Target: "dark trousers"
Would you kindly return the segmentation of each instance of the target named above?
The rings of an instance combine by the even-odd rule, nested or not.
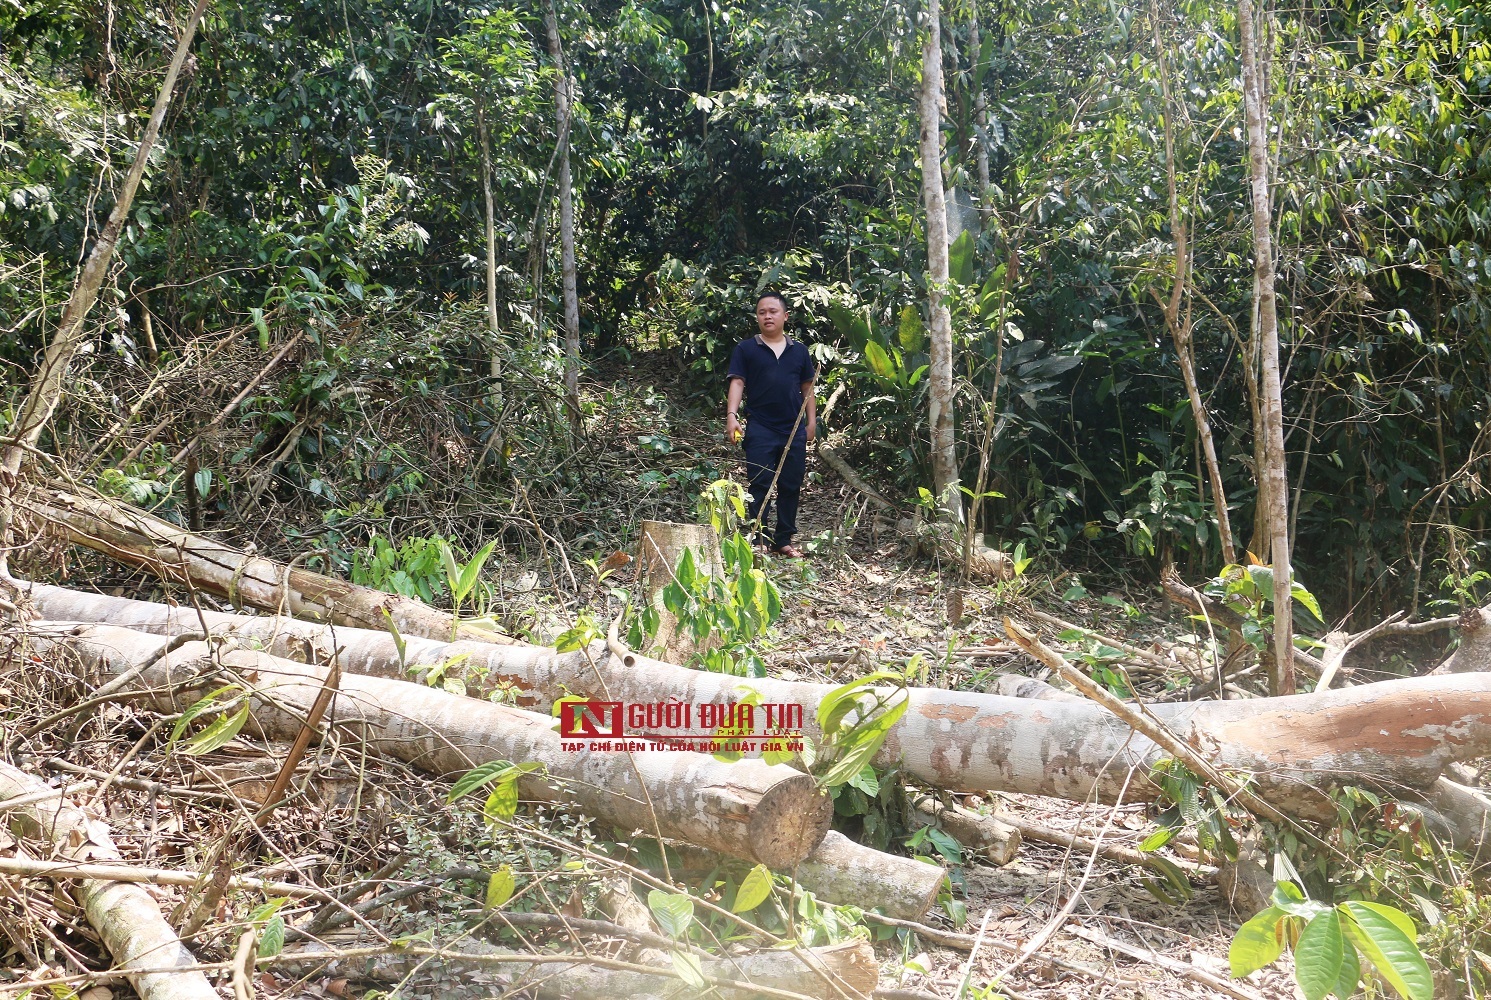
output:
[[[755,522],[759,514],[764,531],[771,512],[771,504],[763,511],[762,506],[780,462],[782,469],[772,496],[777,516],[775,532],[770,543],[774,548],[789,544],[797,530],[796,522],[806,463],[806,434],[800,431],[789,448],[787,436],[752,423],[747,427],[743,443],[745,455],[750,498],[747,509],[748,520]]]

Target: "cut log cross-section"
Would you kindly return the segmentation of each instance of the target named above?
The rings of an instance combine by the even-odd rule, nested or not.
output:
[[[495,631],[456,621],[451,615],[405,597],[389,594],[244,552],[141,511],[101,499],[29,487],[17,493],[17,506],[25,515],[60,529],[74,542],[129,564],[144,568],[164,579],[188,585],[224,597],[237,606],[245,605],[267,611],[362,628],[385,630],[391,621],[402,634],[444,639],[462,638],[500,644],[514,641]]]
[[[706,754],[681,751],[626,753],[600,741],[569,750],[548,716],[449,694],[412,682],[345,674],[326,722],[353,735],[369,747],[439,775],[453,775],[490,761],[537,762],[544,768],[523,778],[519,789],[530,798],[571,803],[625,831],[637,830],[704,846],[733,856],[789,871],[821,842],[831,822],[832,804],[809,776],[784,765],[754,759],[725,764]],[[213,656],[206,642],[189,642],[166,652],[168,640],[115,626],[34,624],[30,641],[35,653],[62,646],[104,676],[120,676],[144,663],[148,666],[120,691],[164,691],[154,697],[162,708],[184,709],[226,668],[255,684],[253,723],[264,736],[295,738],[324,685],[328,670],[241,648]]]

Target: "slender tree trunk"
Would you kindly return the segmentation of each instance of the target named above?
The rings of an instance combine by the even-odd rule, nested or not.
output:
[[[198,0],[182,32],[130,168],[119,191],[109,217],[86,260],[22,408],[0,466],[0,546],[6,545],[13,509],[11,497],[26,452],[35,448],[43,431],[58,406],[70,364],[85,340],[84,323],[111,265],[114,252],[172,98],[175,86],[208,0]],[[9,549],[0,547],[0,570],[5,567]]]
[[[959,479],[954,422],[953,355],[951,319],[946,297],[949,280],[949,246],[946,203],[941,170],[942,149],[940,124],[943,99],[940,0],[927,0],[927,34],[923,49],[922,84],[920,99],[920,153],[928,258],[928,288],[930,315],[929,418],[934,489],[945,519],[955,524],[962,521],[962,500],[958,491]]]
[[[1249,156],[1262,398],[1262,424],[1254,427],[1255,434],[1264,437],[1266,465],[1259,478],[1267,480],[1267,521],[1274,580],[1274,658],[1270,678],[1271,694],[1292,694],[1295,689],[1291,592],[1292,574],[1289,537],[1287,459],[1284,445],[1278,327],[1271,225],[1271,201],[1268,164],[1267,81],[1260,59],[1252,0],[1239,0],[1238,13],[1241,37],[1242,80],[1249,141]]]
[[[564,58],[554,0],[548,0],[545,10],[545,20],[550,54],[555,66],[555,99],[559,149],[559,165],[558,190],[560,209],[561,266],[566,352],[565,380],[567,404],[571,426],[576,433],[582,428],[578,394],[578,379],[580,348],[580,325],[574,240],[574,214],[570,152],[570,140],[572,128],[572,109],[570,76]]]
[[[494,336],[490,361],[490,375],[494,380],[501,375],[500,355],[496,343],[496,337],[499,331],[497,306],[496,258],[495,235],[495,216],[492,186],[492,169],[490,149],[490,136],[482,100],[477,100],[477,119],[482,161],[482,182],[485,216],[486,274],[486,297],[488,330]]]
[[[975,147],[976,172],[979,186],[978,203],[981,217],[986,224],[993,212],[993,204],[990,192],[991,184],[990,164],[988,151],[989,133],[989,118],[980,65],[982,61],[982,42],[977,0],[969,0],[970,12],[969,41],[974,95],[973,104],[977,131]]]
[[[1169,68],[1160,30],[1160,12],[1158,0],[1151,0],[1150,7],[1156,59],[1159,67],[1164,100],[1162,111],[1170,221],[1175,248],[1174,282],[1168,302],[1161,301],[1167,326],[1176,346],[1179,364],[1201,446],[1212,493],[1224,564],[1236,563],[1236,553],[1224,487],[1211,426],[1196,378],[1192,340],[1191,304],[1187,295],[1191,261],[1188,242],[1188,227],[1182,215],[1178,191],[1173,122],[1174,101]]]

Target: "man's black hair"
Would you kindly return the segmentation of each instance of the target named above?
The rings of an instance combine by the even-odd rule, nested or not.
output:
[[[758,295],[756,303],[759,306],[760,301],[767,298],[774,298],[778,300],[784,312],[790,312],[790,305],[784,294],[775,290],[765,290]]]

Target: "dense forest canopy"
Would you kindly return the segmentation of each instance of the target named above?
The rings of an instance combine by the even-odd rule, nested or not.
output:
[[[932,485],[925,406],[928,290],[916,109],[922,76],[919,7],[841,3],[555,3],[558,49],[545,34],[545,8],[431,0],[348,0],[340,5],[251,0],[208,7],[89,328],[93,355],[52,433],[75,442],[100,483],[184,520],[188,478],[201,479],[208,521],[274,508],[345,571],[386,518],[481,535],[524,481],[568,499],[568,530],[604,532],[587,497],[602,487],[555,437],[564,336],[557,187],[556,50],[574,95],[569,139],[586,420],[610,419],[602,377],[652,359],[709,393],[762,288],[788,293],[798,334],[812,343],[854,466],[895,497]],[[1268,555],[1256,499],[1257,357],[1247,148],[1235,7],[1211,2],[960,2],[942,10],[943,180],[948,190],[959,469],[970,486],[987,448],[991,497],[979,515],[988,537],[1075,564],[1174,559],[1205,575],[1222,565],[1207,476],[1165,309],[1177,274],[1174,220],[1186,219],[1189,273],[1181,305],[1239,547]],[[1265,9],[1263,44],[1290,514],[1298,574],[1336,617],[1461,604],[1484,596],[1491,238],[1491,11],[1479,3],[1354,1]],[[130,159],[185,14],[178,4],[113,0],[0,4],[0,339],[13,411]],[[237,335],[246,372],[299,332],[313,348],[258,390],[198,455],[117,429],[155,372]],[[492,193],[496,330],[485,319],[484,178]],[[393,434],[424,419],[419,399],[442,412],[446,435]],[[458,477],[428,476],[430,454],[446,459],[462,454]],[[208,423],[225,399],[177,400]],[[678,477],[661,485],[686,506],[697,487]]]

